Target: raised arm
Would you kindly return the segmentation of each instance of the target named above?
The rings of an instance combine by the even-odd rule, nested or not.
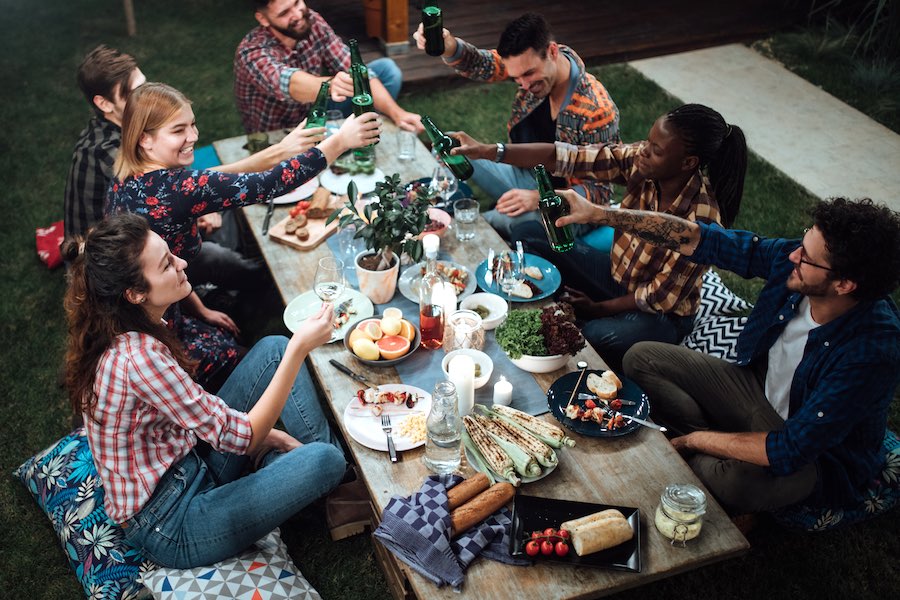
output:
[[[615,209],[596,205],[571,190],[557,190],[558,194],[570,205],[570,215],[559,218],[555,223],[560,227],[574,223],[593,223],[609,226],[632,234],[655,246],[675,251],[686,256],[692,256],[700,240],[700,227],[694,222],[664,213],[624,209]]]
[[[501,162],[515,166],[525,168],[533,167],[538,164],[543,164],[551,171],[556,167],[556,154],[555,143],[522,143],[520,144],[504,144],[505,150]],[[461,154],[473,159],[484,159],[493,161],[497,158],[498,147],[496,143],[481,143],[464,132],[460,131],[448,134],[460,141],[460,146],[452,149],[450,154]]]

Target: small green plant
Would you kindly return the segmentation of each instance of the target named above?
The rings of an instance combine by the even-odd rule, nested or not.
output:
[[[327,224],[339,218],[339,226],[344,227],[350,224],[356,224],[358,229],[354,237],[363,240],[367,249],[375,251],[375,257],[368,266],[375,270],[385,270],[392,267],[395,255],[406,253],[415,263],[421,259],[423,252],[422,244],[418,236],[423,232],[428,220],[427,210],[430,204],[426,196],[416,194],[408,196],[405,185],[401,184],[399,174],[385,176],[384,182],[376,182],[375,192],[377,200],[366,205],[360,213],[356,206],[358,194],[356,185],[352,180],[348,187],[348,198],[346,206],[337,210],[328,218]]]

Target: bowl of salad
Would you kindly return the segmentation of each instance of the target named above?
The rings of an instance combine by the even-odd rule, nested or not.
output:
[[[496,340],[514,365],[529,372],[536,373],[549,373],[563,368],[569,360],[570,356],[575,354],[587,344],[574,321],[574,311],[571,306],[565,303],[550,304],[542,309],[527,309],[510,311],[505,320],[496,330]]]

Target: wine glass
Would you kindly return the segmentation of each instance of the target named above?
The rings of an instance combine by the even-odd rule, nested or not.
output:
[[[517,257],[508,252],[504,252],[498,259],[497,280],[501,289],[507,296],[511,296],[514,289],[521,282],[521,278],[518,261]]]
[[[446,206],[450,198],[458,189],[458,180],[446,165],[442,164],[438,164],[434,171],[429,187],[430,193],[440,195],[443,201],[438,206],[442,207]]]
[[[344,261],[333,257],[324,257],[319,259],[315,275],[314,284],[314,290],[318,297],[324,302],[329,302],[333,303],[343,292],[345,287],[344,278]]]

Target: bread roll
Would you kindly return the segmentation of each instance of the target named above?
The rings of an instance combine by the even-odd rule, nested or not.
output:
[[[588,389],[592,392],[599,398],[609,400],[614,399],[618,392],[618,387],[609,379],[595,373],[592,373],[588,375],[586,382]]]
[[[597,521],[575,528],[571,533],[572,544],[577,556],[583,556],[613,547],[631,539],[634,533],[630,524],[623,518],[614,517]]]
[[[577,519],[567,521],[561,524],[560,529],[565,529],[573,532],[576,528],[607,519],[616,518],[624,519],[624,515],[619,511],[615,509],[609,509],[581,517]]]
[[[450,513],[451,523],[451,538],[459,535],[485,519],[512,500],[515,494],[515,489],[509,482],[499,482],[456,509]]]
[[[448,510],[452,511],[486,490],[491,486],[487,474],[479,473],[459,483],[448,491]]]
[[[602,374],[602,378],[605,379],[615,386],[617,391],[623,386],[623,385],[619,377],[611,370],[607,370]]]

